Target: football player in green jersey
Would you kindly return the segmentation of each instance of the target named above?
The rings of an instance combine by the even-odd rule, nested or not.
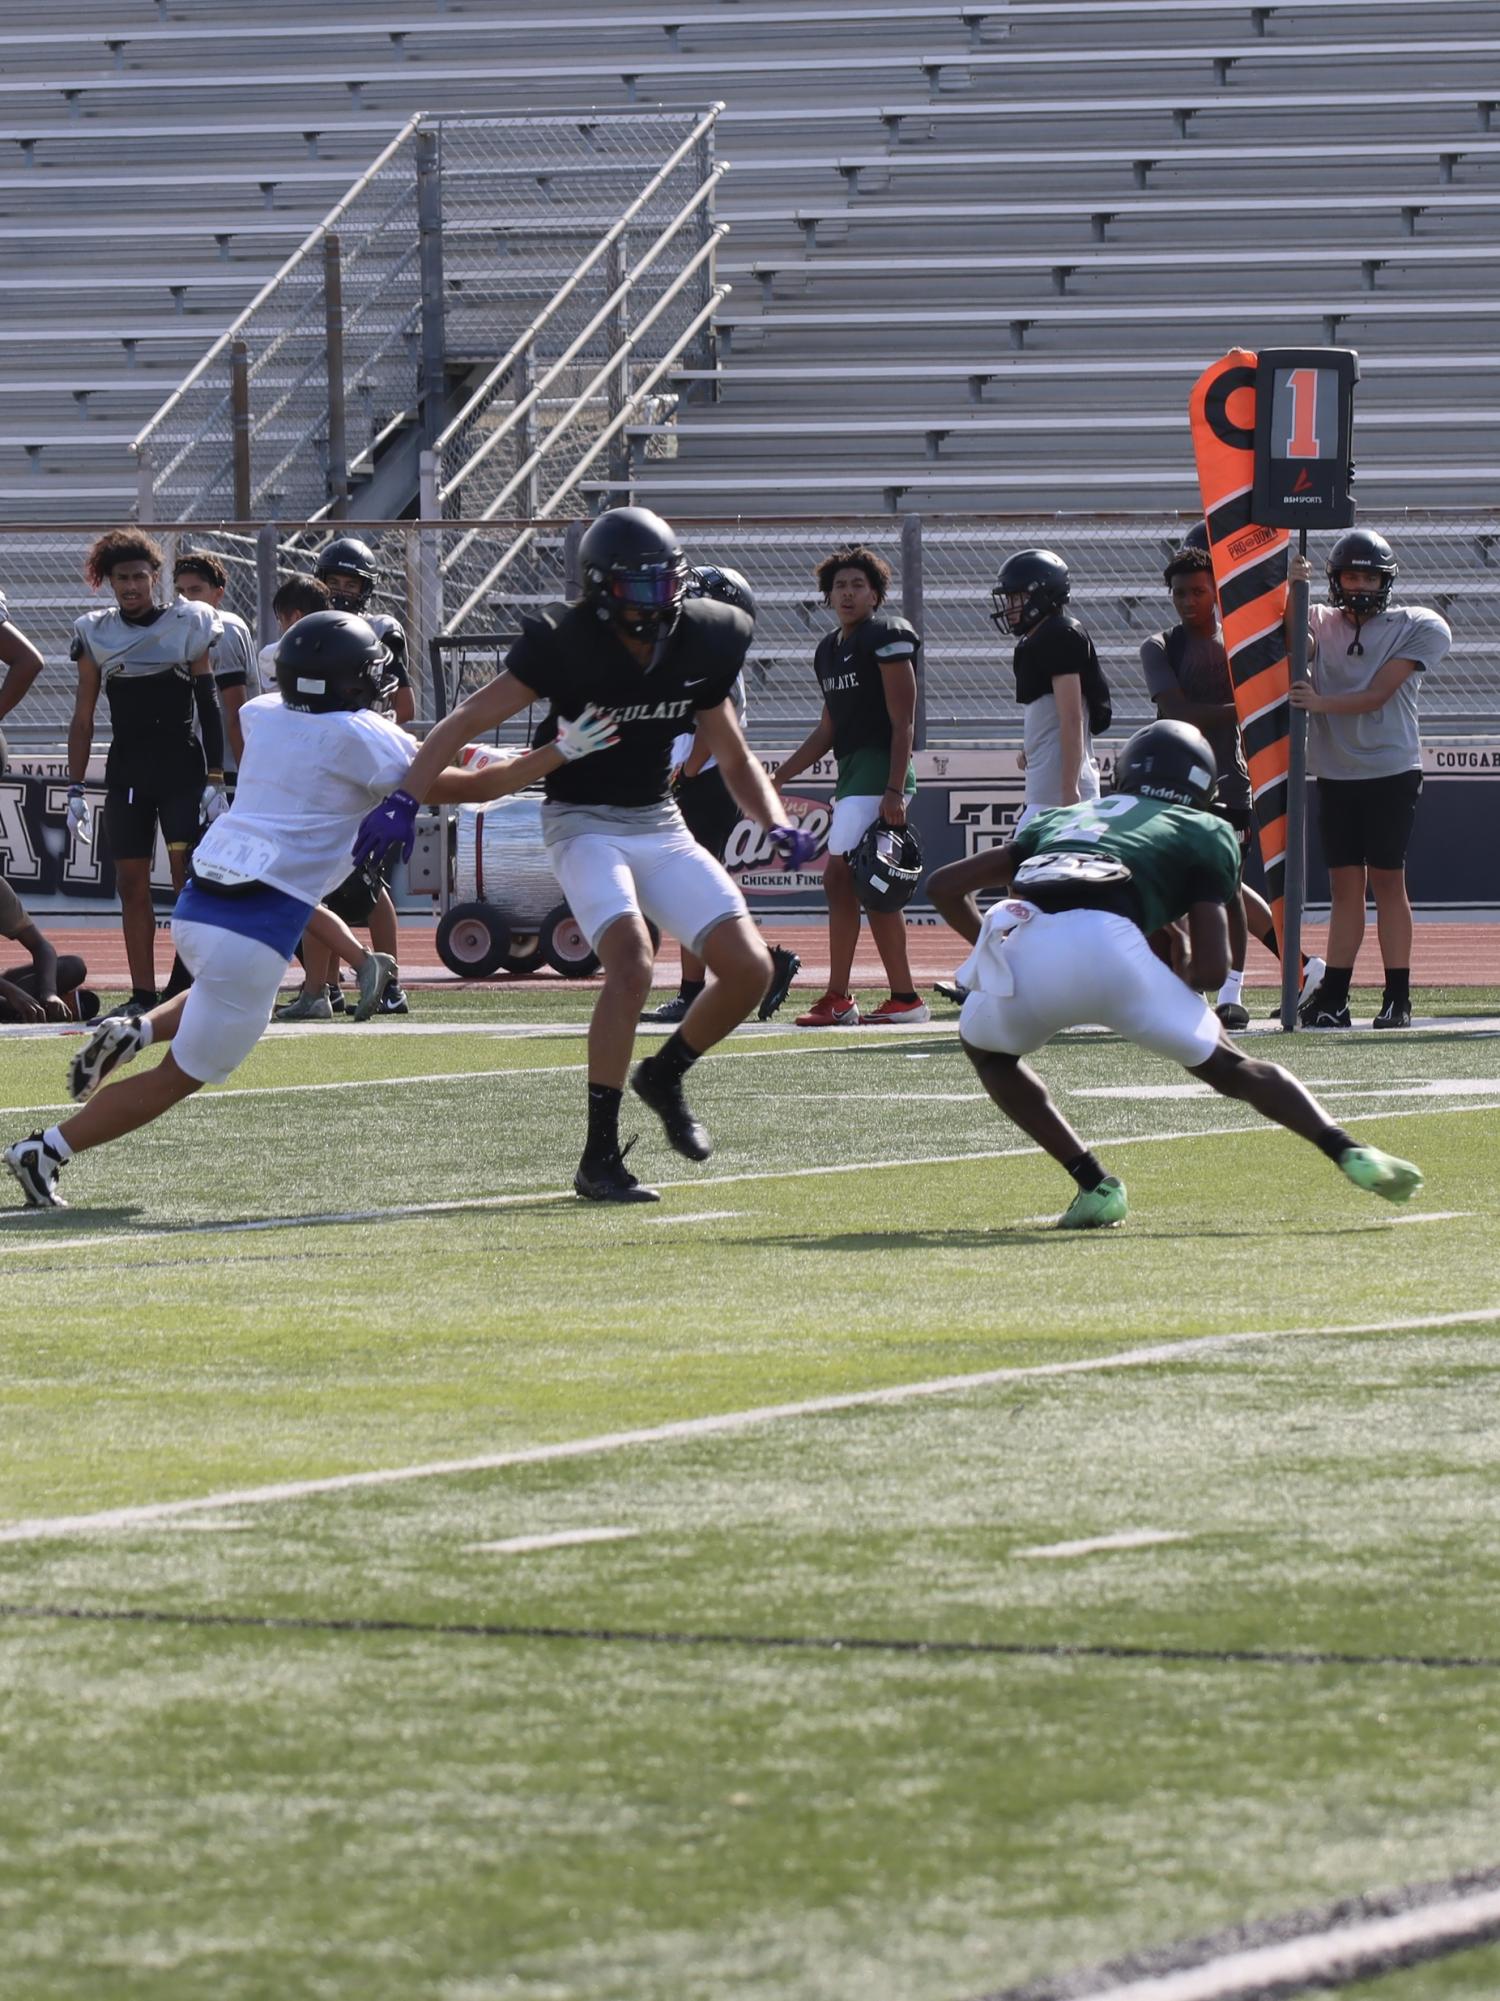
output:
[[[1357,1142],[1279,1065],[1251,1058],[1232,1043],[1197,989],[1217,990],[1229,965],[1226,907],[1237,893],[1238,851],[1231,827],[1208,811],[1217,781],[1213,753],[1198,729],[1162,720],[1133,735],[1116,761],[1114,794],[1038,815],[1008,843],[937,870],[927,885],[938,910],[974,949],[957,978],[970,990],[959,1023],[965,1051],[994,1103],[1073,1176],[1078,1191],[1058,1226],[1069,1229],[1108,1227],[1126,1218],[1126,1190],[1100,1164],[1056,1108],[1041,1080],[1021,1059],[1065,1027],[1098,1022],[1185,1066],[1191,1074],[1318,1146],[1359,1188],[1402,1203],[1423,1185],[1417,1167]],[[975,899],[985,889],[1006,892],[982,918]],[[1158,956],[1147,939],[1165,933],[1172,965]]]

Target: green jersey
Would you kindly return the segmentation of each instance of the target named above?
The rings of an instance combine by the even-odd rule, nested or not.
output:
[[[1128,916],[1148,935],[1184,915],[1196,901],[1227,903],[1235,896],[1240,875],[1237,838],[1227,822],[1211,814],[1146,797],[1115,794],[1038,814],[1014,836],[1013,844],[1019,857],[1068,852],[1105,858],[1129,869],[1129,883],[1101,885],[1097,896],[1085,889],[1068,897],[1069,907],[1094,904]]]

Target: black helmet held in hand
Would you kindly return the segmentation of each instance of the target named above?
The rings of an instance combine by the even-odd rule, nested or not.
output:
[[[612,619],[637,636],[648,638],[672,627],[689,587],[690,569],[673,528],[650,509],[625,507],[606,511],[592,522],[578,546],[584,602],[593,606],[600,620]]]
[[[360,710],[378,705],[388,693],[391,656],[369,624],[353,614],[329,610],[304,615],[295,622],[281,640],[275,655],[276,681],[286,707],[316,713]]]
[[[1050,550],[1032,549],[1015,553],[1004,562],[991,593],[993,608],[990,616],[999,629],[1011,636],[1025,636],[1067,601],[1071,587],[1068,567],[1062,558]],[[1009,600],[1020,598],[1020,606],[1013,610]]]
[[[1386,611],[1399,566],[1391,546],[1384,537],[1368,529],[1354,528],[1344,532],[1333,545],[1326,562],[1330,603],[1360,620]],[[1341,572],[1352,569],[1377,572],[1382,581],[1376,591],[1345,591],[1341,581]]]
[[[1216,758],[1205,736],[1193,726],[1178,721],[1160,720],[1136,732],[1123,747],[1114,766],[1114,789],[1118,793],[1150,798],[1206,811],[1212,805],[1217,783]]]
[[[329,585],[331,598],[335,608],[347,612],[361,612],[374,593],[380,577],[375,554],[365,542],[353,536],[335,536],[318,553],[314,575]],[[335,576],[359,579],[357,587],[335,587],[330,580]]]
[[[900,910],[911,900],[921,880],[923,865],[921,846],[915,831],[910,825],[896,827],[877,819],[867,830],[848,858],[857,896],[865,909],[878,913]]]

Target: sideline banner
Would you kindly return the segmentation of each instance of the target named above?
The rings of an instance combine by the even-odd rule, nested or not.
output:
[[[1475,834],[1500,822],[1500,739],[1430,744],[1423,751],[1424,786],[1407,870],[1414,901],[1429,907],[1500,906],[1500,888],[1489,845]],[[67,784],[64,759],[18,758],[0,785],[0,871],[39,916],[117,908],[109,861],[67,836],[64,814]],[[919,787],[911,810],[929,870],[1007,839],[1023,806],[1024,781],[1015,749],[987,748],[916,754]],[[741,819],[730,837],[724,858],[757,915],[823,910],[821,851],[797,877],[772,866],[765,838],[753,823]],[[831,816],[832,764],[815,768],[788,788],[787,817],[824,838]],[[1326,900],[1326,879],[1319,856],[1314,814],[1310,814],[1309,892],[1315,901]],[[165,853],[159,851],[152,875],[162,910],[172,903]],[[1094,746],[1102,777],[1108,785],[1116,744]],[[404,909],[414,914],[432,909],[429,896],[398,896]],[[90,785],[97,827],[100,789]],[[1249,878],[1259,886],[1252,850]]]

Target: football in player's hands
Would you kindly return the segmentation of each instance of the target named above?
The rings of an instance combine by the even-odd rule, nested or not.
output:
[[[589,703],[576,719],[559,718],[555,745],[566,761],[572,761],[612,747],[619,742],[619,724],[612,713]]]

